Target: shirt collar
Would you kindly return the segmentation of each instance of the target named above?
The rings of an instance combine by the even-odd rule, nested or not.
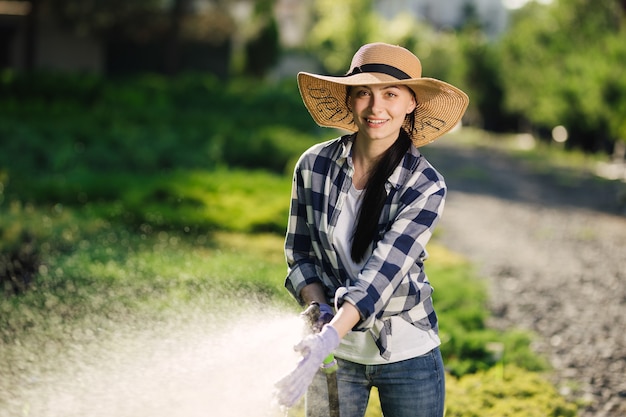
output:
[[[345,160],[347,160],[351,155],[352,146],[356,137],[356,133],[353,134],[342,136],[342,139],[339,157],[337,159],[338,164],[343,164]]]
[[[409,149],[399,165],[395,169],[387,181],[388,186],[398,189],[416,169],[422,153],[414,146],[410,145]],[[342,145],[340,149],[340,153],[336,163],[343,164],[351,155],[352,147],[357,134],[355,133],[342,137]]]

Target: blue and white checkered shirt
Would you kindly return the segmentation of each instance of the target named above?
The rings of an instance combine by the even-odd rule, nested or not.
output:
[[[304,286],[314,283],[321,283],[325,289],[328,301],[334,300],[338,307],[347,299],[359,310],[361,319],[354,330],[371,332],[383,358],[388,359],[392,348],[390,316],[399,316],[421,329],[438,331],[436,314],[433,308],[431,296],[433,290],[424,271],[424,262],[428,256],[425,248],[442,213],[446,191],[444,179],[415,147],[411,146],[401,163],[389,178],[386,185],[387,197],[380,219],[377,236],[367,262],[355,280],[349,277],[332,243],[334,230],[352,181],[353,169],[348,162],[355,134],[314,145],[300,157],[294,172],[291,204],[285,248],[288,271],[285,286],[299,302],[304,303],[299,294]]]

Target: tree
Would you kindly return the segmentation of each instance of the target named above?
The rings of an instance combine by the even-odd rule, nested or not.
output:
[[[248,38],[245,48],[245,73],[257,77],[262,77],[277,63],[280,52],[279,47],[279,36],[277,23],[274,17],[275,0],[256,0],[252,17],[248,25],[253,25],[254,29]]]
[[[35,59],[37,48],[36,40],[38,31],[38,24],[40,13],[40,0],[32,0],[30,10],[26,18],[26,25],[24,49],[24,68],[28,71],[34,70],[35,64]]]
[[[372,39],[376,29],[376,16],[372,9],[372,0],[346,0],[342,1],[330,0],[316,0],[313,5],[314,23],[309,35],[307,47],[318,59],[328,72],[337,73],[344,71],[349,67],[351,58],[358,48]]]
[[[159,0],[39,0],[47,6],[47,12],[55,16],[62,26],[82,35],[103,36],[113,31],[122,31],[129,33],[145,32],[147,28],[153,28],[157,25],[163,26],[164,14],[163,2]]]
[[[167,39],[167,45],[165,57],[165,71],[170,75],[174,75],[179,72],[181,61],[180,51],[181,37],[181,29],[185,13],[189,13],[190,0],[174,0],[170,8],[169,15],[169,29]]]
[[[503,106],[504,99],[503,74],[501,70],[496,49],[493,44],[486,42],[482,36],[471,35],[465,31],[462,41],[462,56],[465,62],[464,74],[464,88],[471,99],[470,106],[465,117],[473,125],[491,131],[503,132],[508,130],[513,123],[512,117]]]
[[[626,93],[616,68],[621,68],[626,46],[622,24],[624,18],[623,9],[617,0],[572,0],[556,2],[549,6],[530,3],[516,15],[511,28],[501,42],[501,53],[506,106],[509,111],[520,114],[534,126],[541,129],[550,129],[557,125],[564,125],[570,133],[568,144],[589,151],[604,150],[620,136],[619,120],[623,119],[618,110]],[[606,104],[608,98],[614,105],[609,109]]]
[[[618,65],[608,65],[606,68],[606,78],[603,89],[601,93],[604,111],[608,116],[609,124],[608,128],[612,136],[626,145],[626,78],[622,67]],[[607,51],[608,61],[612,63],[626,62],[626,31],[624,27],[619,33],[607,40]],[[616,147],[615,152],[621,147]]]
[[[202,1],[184,0],[37,0],[32,2],[31,12],[27,18],[26,67],[32,67],[37,48],[36,37],[39,22],[43,18],[54,21],[65,30],[78,36],[86,36],[100,40],[105,45],[125,45],[127,55],[140,63],[138,70],[150,69],[169,74],[175,74],[183,67],[190,64],[190,59],[207,62],[208,58],[198,56],[199,46],[203,46],[205,55],[209,55],[204,45],[210,45],[216,49],[224,49],[222,46],[228,43],[236,29],[229,8],[237,0],[206,0]],[[132,47],[143,48],[142,53],[133,55]]]

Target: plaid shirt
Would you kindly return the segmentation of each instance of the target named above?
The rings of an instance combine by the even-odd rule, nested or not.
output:
[[[321,283],[325,289],[328,301],[335,299],[338,308],[346,299],[356,306],[362,318],[353,330],[371,332],[383,358],[388,359],[392,348],[390,317],[398,315],[421,329],[438,331],[437,320],[431,300],[432,288],[425,274],[423,264],[427,257],[425,247],[442,213],[446,191],[444,179],[430,164],[415,147],[411,147],[386,183],[387,197],[379,222],[378,233],[373,246],[373,250],[357,278],[349,277],[333,245],[333,233],[352,181],[353,169],[348,161],[355,135],[349,135],[316,145],[302,155],[294,171],[290,215],[284,249],[289,271],[284,285],[301,304],[300,291],[308,284]]]

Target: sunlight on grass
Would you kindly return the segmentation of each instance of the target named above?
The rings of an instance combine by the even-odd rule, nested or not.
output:
[[[434,264],[436,267],[441,268],[457,267],[469,264],[469,260],[459,253],[454,252],[448,249],[444,246],[436,242],[436,236],[435,239],[428,244],[427,249],[429,256],[428,265]]]
[[[127,187],[121,203],[139,219],[143,219],[149,223],[214,230],[227,230],[237,232],[284,232],[287,220],[291,182],[288,177],[260,171],[215,170],[217,171],[181,171],[163,178],[157,177],[134,183]]]
[[[541,417],[550,416],[573,417],[577,415],[576,405],[567,402],[560,396],[548,379],[537,373],[528,372],[514,366],[495,367],[485,372],[481,372],[458,379],[450,377],[447,380],[447,396],[451,399],[447,402],[446,417],[480,416],[485,417],[497,417],[515,415],[530,417]],[[534,401],[527,401],[530,397]]]
[[[259,256],[263,259],[274,264],[284,264],[286,274],[286,267],[283,249],[284,245],[284,238],[282,235],[268,234],[242,234],[221,232],[217,232],[212,235],[215,242],[220,247],[238,252],[247,251],[251,252]]]

